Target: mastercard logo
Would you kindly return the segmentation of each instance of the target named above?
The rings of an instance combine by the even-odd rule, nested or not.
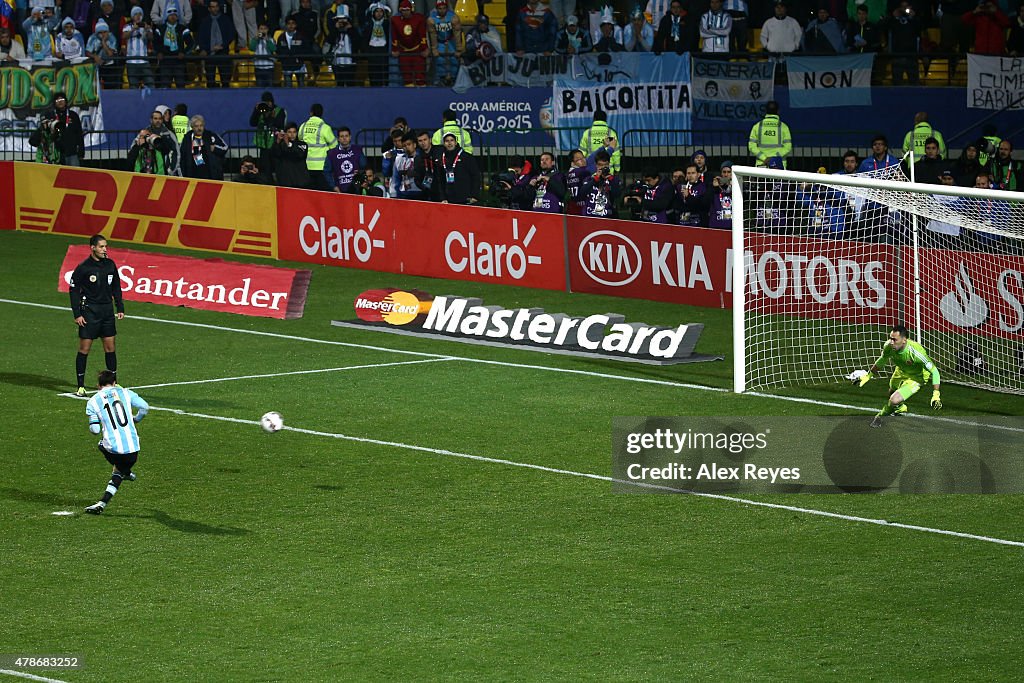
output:
[[[369,322],[384,322],[396,326],[406,325],[412,323],[429,312],[433,298],[430,294],[416,290],[407,291],[390,288],[369,290],[357,296],[354,302],[355,312],[360,319]]]

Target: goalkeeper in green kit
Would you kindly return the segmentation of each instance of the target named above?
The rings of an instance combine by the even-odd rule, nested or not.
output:
[[[940,373],[921,344],[915,341],[909,340],[909,332],[904,325],[895,325],[890,328],[889,337],[880,356],[868,371],[858,370],[847,376],[856,386],[864,386],[879,368],[884,368],[891,359],[895,366],[889,385],[892,392],[887,403],[872,420],[871,427],[879,427],[883,417],[890,415],[899,415],[907,413],[906,401],[930,381],[933,391],[930,404],[933,409],[940,410],[942,406],[940,395]]]

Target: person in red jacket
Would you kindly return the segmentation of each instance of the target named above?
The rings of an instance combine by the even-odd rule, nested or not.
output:
[[[411,0],[402,0],[399,4],[399,15],[391,17],[392,55],[397,57],[404,84],[408,86],[424,86],[426,82],[426,59],[429,53],[427,41],[427,25],[424,15],[413,12]]]
[[[1010,19],[990,0],[979,0],[977,6],[971,11],[964,14],[960,20],[965,24],[975,28],[975,53],[985,55],[1005,55],[1005,43],[1007,30],[1010,26]]]

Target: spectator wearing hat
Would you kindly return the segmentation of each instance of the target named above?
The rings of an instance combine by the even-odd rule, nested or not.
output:
[[[730,49],[729,41],[732,31],[733,19],[731,15],[723,9],[723,0],[710,0],[710,9],[702,15],[699,27],[700,35],[703,40],[703,52],[717,54],[729,53]]]
[[[762,26],[760,36],[760,42],[765,51],[774,54],[788,54],[799,50],[803,34],[800,24],[793,18],[788,16],[787,3],[781,0],[774,6],[774,16],[766,20]]]
[[[623,45],[626,52],[651,52],[654,44],[654,29],[647,21],[642,11],[637,7],[632,12],[629,23],[623,30]]]
[[[788,125],[781,121],[779,114],[779,107],[777,102],[771,101],[766,104],[766,113],[763,119],[752,127],[748,139],[748,150],[755,159],[755,165],[761,167],[765,166],[768,159],[775,157],[783,158],[783,167],[785,167],[785,159],[792,151],[792,139]]]
[[[49,29],[44,18],[44,8],[40,6],[34,6],[31,11],[31,15],[23,23],[23,31],[26,38],[25,50],[29,59],[34,62],[40,62],[52,58],[52,47]]]
[[[815,54],[841,54],[847,52],[846,41],[843,29],[826,7],[822,6],[817,10],[816,17],[809,22],[803,33],[803,50],[808,53]]]
[[[366,21],[362,32],[364,43],[364,50],[368,54],[367,63],[370,85],[374,87],[386,86],[388,81],[388,65],[391,46],[390,29],[390,10],[387,5],[382,2],[375,2],[368,7]]]
[[[391,36],[392,56],[397,58],[404,85],[409,87],[426,85],[426,59],[429,54],[427,39],[427,29],[425,17],[421,14],[414,12],[411,0],[401,0],[399,4],[399,15],[391,17]]]
[[[1011,25],[1010,20],[993,0],[978,0],[978,4],[974,9],[963,14],[961,20],[963,24],[975,29],[974,51],[976,54],[989,55],[1002,55],[1006,53],[1006,34]]]
[[[86,56],[95,63],[99,71],[100,80],[104,89],[119,89],[122,85],[122,67],[117,60],[118,50],[118,43],[104,19],[99,19],[94,26],[94,31],[86,43]]]
[[[145,22],[145,13],[142,7],[136,6],[131,9],[130,22],[122,29],[121,38],[121,54],[126,57],[126,64],[129,87],[146,87],[151,88],[155,86],[152,68],[148,59],[153,53],[153,31]]]
[[[115,41],[120,38],[121,31],[125,25],[125,21],[122,13],[115,9],[115,5],[113,0],[100,0],[99,11],[93,26],[93,32],[97,31],[95,23],[101,20],[105,22],[110,33],[115,37]]]
[[[549,8],[538,0],[528,0],[527,5],[520,11],[516,27],[516,54],[521,55],[526,53],[537,54],[550,54],[554,52],[558,28],[558,21]]]
[[[578,18],[574,15],[569,15],[565,21],[565,27],[560,31],[556,42],[555,51],[560,54],[584,54],[590,52],[593,46],[588,32],[580,29]]]
[[[461,51],[461,45],[462,29],[459,17],[449,8],[447,0],[436,0],[435,7],[430,13],[427,19],[428,31],[428,41],[435,65],[435,78],[438,85],[449,86],[453,85],[458,71],[458,58]]]
[[[622,52],[626,50],[620,40],[621,30],[615,23],[610,11],[602,15],[599,30],[599,36],[594,45],[593,51],[596,53],[603,53]]]
[[[338,7],[326,39],[323,45],[324,58],[330,63],[337,87],[356,85],[356,70],[355,53],[359,50],[360,39],[358,31],[352,24],[348,6],[343,4]]]
[[[169,88],[173,83],[176,88],[184,88],[187,83],[184,56],[192,53],[195,48],[195,41],[192,33],[185,22],[180,21],[177,7],[173,4],[166,9],[165,21],[153,29],[154,40],[157,56],[158,82],[160,88]]]
[[[193,16],[191,2],[188,0],[154,0],[150,12],[150,17],[154,28],[162,25],[166,23],[166,18],[171,9],[174,9],[178,14],[179,23],[185,27],[191,26]]]
[[[475,157],[461,148],[455,133],[449,132],[444,134],[442,143],[443,149],[440,154],[435,169],[438,175],[435,182],[442,203],[457,204],[473,204],[477,203],[481,187],[481,175]]]
[[[85,41],[81,33],[76,29],[74,20],[68,17],[61,22],[61,32],[55,38],[55,47],[54,56],[58,59],[76,63],[85,60]]]
[[[707,169],[707,156],[705,150],[701,149],[697,149],[691,156],[691,161],[697,168],[699,176],[700,182],[706,182]]]
[[[208,0],[207,7],[209,14],[199,25],[197,40],[200,55],[208,58],[205,62],[205,72],[208,89],[218,87],[217,78],[218,73],[220,78],[219,87],[228,87],[232,69],[231,63],[228,56],[229,52],[228,47],[236,37],[236,32],[232,21],[223,13],[220,0]]]
[[[708,227],[720,229],[732,229],[732,188],[731,184],[732,174],[732,161],[724,161],[721,165],[719,174],[713,179],[710,194],[710,205],[708,221]]]
[[[477,17],[474,27],[466,34],[465,45],[465,50],[463,54],[463,61],[468,65],[480,60],[487,61],[495,55],[503,53],[501,37],[497,30],[490,25],[489,19],[486,15],[482,14]]]

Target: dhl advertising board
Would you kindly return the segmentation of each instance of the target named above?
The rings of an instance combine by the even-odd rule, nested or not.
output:
[[[52,165],[13,162],[14,198],[10,217],[16,229],[87,237],[101,232],[109,239],[154,245],[277,258],[275,188]]]

